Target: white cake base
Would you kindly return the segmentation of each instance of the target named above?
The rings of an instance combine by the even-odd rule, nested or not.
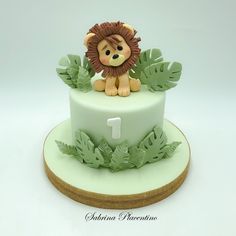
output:
[[[63,141],[68,144],[72,143],[70,120],[67,120],[57,126],[50,132],[45,141],[43,155],[44,153],[45,169],[50,181],[63,193],[73,199],[88,205],[104,208],[124,209],[145,206],[161,200],[165,198],[175,191],[183,182],[187,174],[190,158],[190,147],[184,135],[178,128],[168,121],[165,120],[163,129],[168,138],[168,143],[175,141],[181,141],[182,143],[177,149],[172,157],[168,159],[164,159],[155,163],[147,164],[139,169],[130,169],[113,173],[107,169],[94,169],[80,163],[79,161],[61,153],[58,149],[55,140]]]

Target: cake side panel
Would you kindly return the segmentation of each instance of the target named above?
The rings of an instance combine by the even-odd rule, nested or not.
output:
[[[158,125],[159,127],[163,126],[165,99],[165,93],[160,93],[150,104],[144,94],[140,93],[134,95],[135,97],[125,100],[119,97],[114,97],[109,101],[108,96],[100,96],[97,91],[87,95],[74,90],[72,90],[70,94],[70,105],[71,119],[72,137],[75,138],[75,132],[80,129],[85,132],[91,137],[95,144],[98,144],[104,137],[110,145],[114,147],[114,146],[123,142],[124,141],[128,141],[129,146],[135,145],[139,142],[152,130],[154,126]],[[115,136],[113,134],[118,132],[121,135]],[[88,95],[92,99],[86,99]],[[131,105],[133,109],[130,109]],[[120,125],[118,122],[120,119]]]

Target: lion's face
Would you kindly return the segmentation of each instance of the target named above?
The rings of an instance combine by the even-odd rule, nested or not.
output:
[[[91,28],[87,34],[84,39],[84,43],[88,50],[85,54],[89,60],[93,69],[98,73],[102,71],[102,77],[113,76],[115,77],[120,76],[128,72],[133,66],[136,62],[140,54],[140,49],[138,43],[141,39],[135,37],[136,31],[130,25],[117,21],[119,22],[107,22],[100,24],[96,24]]]
[[[112,45],[105,39],[99,42],[97,48],[99,55],[99,59],[102,64],[108,66],[112,66],[116,67],[122,65],[131,55],[131,50],[122,36],[118,35],[113,35],[110,37],[116,38],[118,42]]]

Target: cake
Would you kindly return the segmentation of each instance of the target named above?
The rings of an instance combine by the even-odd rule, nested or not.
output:
[[[100,178],[105,168],[112,176],[119,172],[126,173],[132,169],[132,173],[139,173],[145,166],[157,164],[160,160],[168,160],[175,156],[176,152],[182,144],[183,140],[170,140],[163,127],[165,122],[164,117],[166,91],[176,86],[181,75],[182,65],[176,61],[172,63],[164,61],[160,50],[155,48],[141,51],[139,47],[140,38],[135,36],[137,32],[131,25],[119,22],[107,22],[95,25],[89,30],[84,39],[84,44],[87,50],[83,58],[77,55],[68,55],[60,59],[57,74],[67,85],[71,87],[69,96],[70,106],[70,118],[68,122],[70,141],[66,143],[61,134],[54,141],[64,158],[71,158],[76,161],[86,174],[92,168],[97,170],[92,174]]]

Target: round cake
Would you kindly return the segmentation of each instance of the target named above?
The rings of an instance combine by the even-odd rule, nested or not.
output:
[[[70,197],[85,204],[107,208],[129,208],[147,205],[165,198],[177,189],[185,179],[189,164],[190,152],[188,143],[182,132],[172,123],[164,120],[165,99],[166,91],[176,86],[181,75],[182,67],[180,63],[164,61],[160,50],[156,48],[142,51],[139,47],[140,38],[135,36],[137,32],[132,26],[119,21],[95,24],[87,33],[84,39],[84,44],[87,50],[83,58],[77,55],[68,55],[59,61],[60,68],[57,68],[57,73],[64,83],[71,87],[69,99],[70,103],[70,119],[60,124],[50,133],[45,142],[44,151],[44,156],[46,171],[51,182],[61,191]]]

